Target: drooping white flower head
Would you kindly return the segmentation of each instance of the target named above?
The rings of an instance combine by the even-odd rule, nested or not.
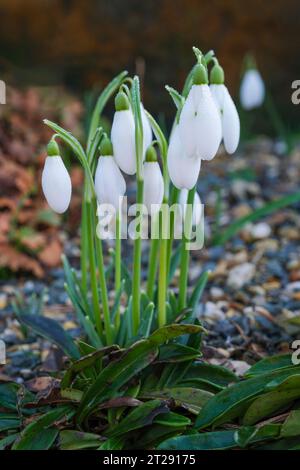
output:
[[[95,190],[99,204],[110,204],[114,207],[116,212],[118,212],[122,202],[126,189],[126,184],[123,176],[113,156],[113,151],[112,146],[108,138],[105,137],[100,149],[100,155],[97,166],[95,177]]]
[[[147,150],[146,156],[146,160],[143,166],[144,166],[144,204],[146,207],[149,215],[153,215],[159,211],[161,204],[163,200],[164,188],[164,183],[162,173],[159,165],[157,161],[156,153],[152,144]]]
[[[250,69],[245,72],[242,80],[240,90],[240,99],[242,106],[245,110],[249,110],[262,106],[265,96],[265,86],[262,77],[257,69]]]
[[[111,132],[111,138],[114,150],[114,156],[119,167],[127,174],[132,175],[136,173],[135,128],[134,116],[127,97],[124,92],[119,92],[115,99],[116,111],[114,115]],[[152,130],[145,112],[143,105],[141,105],[141,114],[143,130],[143,159],[147,148],[151,143],[152,139]]]
[[[176,188],[181,189],[192,189],[196,184],[199,174],[201,166],[201,159],[195,157],[191,158],[186,157],[184,146],[180,138],[178,125],[175,125],[171,134],[167,157],[167,162],[170,179]]]
[[[222,132],[220,116],[219,112],[213,99],[208,84],[206,68],[202,65],[198,64],[195,69],[194,76],[194,84],[191,89],[183,106],[180,117],[179,124],[179,134],[184,146],[187,157],[192,158],[196,157],[205,160],[212,160],[216,154],[220,144],[222,136]]]
[[[219,110],[222,124],[222,132],[225,149],[230,155],[236,151],[239,142],[240,134],[240,122],[238,113],[234,103],[229,93],[227,88],[224,84],[224,72],[217,62],[211,70],[210,81],[211,82],[210,89],[214,100]]]
[[[64,213],[68,208],[70,203],[72,190],[71,180],[68,172],[59,153],[58,147],[55,141],[51,141],[48,146],[48,155],[46,158],[44,168],[42,174],[42,188],[46,199],[50,207],[57,213]]]

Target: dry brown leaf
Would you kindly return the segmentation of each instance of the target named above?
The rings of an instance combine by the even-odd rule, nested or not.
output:
[[[15,272],[20,271],[28,271],[32,272],[35,276],[40,277],[44,276],[44,271],[40,265],[36,260],[25,254],[17,251],[16,249],[11,246],[7,244],[2,243],[0,246],[0,267],[5,267],[10,269]]]
[[[57,266],[60,262],[61,260],[62,248],[61,244],[57,239],[53,239],[47,245],[38,255],[39,260],[48,267],[53,267]]]

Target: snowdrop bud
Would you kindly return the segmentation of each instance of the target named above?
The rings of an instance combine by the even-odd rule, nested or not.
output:
[[[245,73],[241,83],[240,92],[240,99],[242,106],[245,110],[250,110],[261,106],[264,100],[265,96],[265,86],[262,78],[260,74],[257,69],[248,69]]]
[[[117,165],[113,156],[113,152],[112,145],[109,139],[105,137],[100,147],[100,155],[97,166],[95,177],[95,190],[99,204],[112,204],[117,212],[118,211],[124,196],[126,189],[126,184],[123,176],[120,171],[119,167]]]
[[[135,174],[136,170],[135,140],[135,127],[133,114],[130,108],[127,96],[123,93],[118,93],[115,103],[116,105],[116,111],[114,115],[111,132],[111,139],[113,146],[115,159],[121,170],[130,175]]]
[[[70,203],[72,190],[71,180],[67,170],[59,153],[59,149],[57,143],[52,139],[48,145],[48,155],[46,158],[44,168],[42,174],[42,188],[46,199],[50,207],[57,213],[64,213],[68,208]]]
[[[222,131],[225,149],[230,155],[236,151],[239,141],[240,133],[240,123],[239,116],[234,103],[228,91],[227,87],[223,84],[216,84],[214,80],[210,86],[210,87],[213,98],[220,112],[221,119],[222,125]]]
[[[197,158],[188,158],[185,153],[179,134],[179,129],[177,124],[171,134],[167,157],[168,170],[170,178],[175,187],[179,189],[192,189],[196,183],[199,175],[201,164],[201,159]]]
[[[114,155],[117,163],[121,170],[127,174],[132,175],[136,173],[136,158],[135,135],[135,127],[134,116],[127,97],[124,92],[119,92],[116,97],[115,104],[116,111],[114,115],[111,132],[111,138],[114,150]],[[141,115],[143,130],[143,159],[145,156],[146,150],[152,141],[152,132],[150,124],[145,112],[143,105],[141,103]]]
[[[144,164],[144,203],[147,209],[149,215],[153,214],[158,212],[163,199],[164,189],[164,183],[163,178],[160,167],[157,161],[156,151],[152,145],[147,149],[146,160]]]
[[[193,79],[194,83],[183,106],[180,117],[179,124],[179,133],[184,146],[187,157],[196,157],[205,160],[211,160],[216,154],[222,138],[222,133],[220,115],[211,94],[207,81],[207,73],[205,67],[199,64],[195,70]]]

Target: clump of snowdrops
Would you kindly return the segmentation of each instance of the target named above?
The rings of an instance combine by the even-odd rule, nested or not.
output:
[[[14,383],[0,384],[1,405],[8,412],[0,418],[0,427],[9,432],[0,442],[0,448],[10,447],[15,450],[76,449],[119,450],[137,449],[188,450],[243,448],[299,448],[299,438],[295,436],[296,411],[292,411],[283,424],[269,424],[267,418],[285,409],[299,396],[299,365],[292,365],[290,354],[266,358],[254,365],[241,381],[231,370],[201,360],[201,341],[204,330],[195,314],[209,274],[203,272],[190,293],[188,289],[189,252],[188,243],[194,225],[199,225],[203,219],[203,212],[196,188],[201,166],[215,157],[222,140],[226,151],[233,154],[239,142],[240,125],[237,111],[224,82],[224,72],[212,51],[204,55],[195,47],[196,63],[187,77],[182,93],[166,86],[177,108],[169,142],[156,121],[141,102],[138,77],[130,78],[124,71],[106,87],[98,99],[91,121],[85,150],[74,136],[52,122],[44,121],[55,133],[49,144],[42,180],[43,189],[49,205],[57,212],[64,213],[69,206],[72,190],[70,178],[61,156],[58,140],[69,146],[82,165],[85,176],[83,192],[81,234],[81,273],[75,272],[64,257],[66,288],[85,334],[83,338],[73,338],[54,320],[40,314],[42,305],[33,311],[19,301],[14,307],[21,322],[60,347],[69,360],[65,370],[57,372],[55,381],[47,389],[47,395],[35,394]],[[134,214],[139,219],[133,230],[134,247],[132,267],[128,266],[122,255],[123,201],[127,191],[124,173],[136,180],[136,204]],[[105,266],[103,255],[103,228],[99,222],[103,205],[109,206],[112,210],[114,249],[109,263]],[[141,283],[141,256],[142,228],[146,217],[150,217],[157,236],[150,239],[147,281]],[[100,126],[101,115],[108,100],[114,97],[116,109],[109,137]],[[298,193],[270,203],[251,215],[252,219],[300,199]],[[250,107],[253,88],[251,76],[244,86],[243,96]],[[176,214],[167,209],[179,202],[184,225],[178,228]],[[224,241],[243,224],[243,220],[228,227],[221,237]],[[170,287],[177,266],[180,272],[178,292]],[[113,278],[114,286],[111,292],[107,291]],[[181,235],[180,240],[174,241],[177,231]]]
[[[138,76],[131,78],[124,71],[108,85],[99,98],[91,122],[86,149],[70,134],[52,122],[44,122],[56,132],[48,145],[48,152],[42,178],[43,191],[50,206],[58,213],[66,212],[71,198],[71,182],[58,146],[57,137],[69,146],[82,165],[85,175],[82,210],[81,239],[81,276],[78,282],[85,306],[90,304],[89,308],[80,307],[90,329],[94,326],[102,345],[109,345],[117,341],[122,318],[124,288],[128,274],[122,261],[121,227],[122,223],[122,199],[126,193],[126,184],[123,173],[136,178],[136,207],[145,207],[157,229],[158,236],[151,239],[147,281],[145,287],[141,282],[141,230],[136,229],[135,236],[131,280],[131,291],[127,293],[126,309],[130,308],[131,324],[130,335],[137,336],[145,308],[153,310],[157,326],[161,327],[168,323],[169,289],[175,223],[172,211],[159,211],[162,204],[169,207],[179,202],[183,208],[182,215],[184,222],[179,260],[180,276],[178,297],[172,292],[172,302],[177,305],[177,314],[188,306],[187,292],[189,253],[186,243],[193,224],[201,218],[201,204],[196,188],[202,162],[213,160],[223,139],[227,153],[235,153],[239,140],[240,130],[238,112],[224,82],[224,72],[213,52],[204,55],[195,47],[196,63],[186,80],[182,94],[170,87],[166,87],[174,101],[177,110],[169,141],[152,115],[145,109],[141,100]],[[114,210],[114,232],[115,236],[114,263],[115,300],[114,313],[109,305],[106,270],[103,260],[103,242],[97,228],[97,206],[102,204],[109,204]],[[101,114],[108,100],[114,96],[115,108],[110,137],[99,126]],[[140,209],[140,222],[135,225],[140,229],[144,215]]]

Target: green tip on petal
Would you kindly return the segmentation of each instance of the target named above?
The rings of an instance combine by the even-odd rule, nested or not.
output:
[[[210,74],[210,83],[213,84],[224,84],[224,71],[222,67],[217,63],[212,67]]]
[[[153,145],[150,145],[147,149],[145,158],[146,162],[157,162],[157,155],[155,149]]]
[[[48,156],[59,156],[60,154],[59,147],[55,140],[53,139],[51,139],[47,146],[47,152]]]
[[[255,58],[251,53],[248,53],[245,57],[244,61],[245,69],[246,70],[257,69],[257,66]]]
[[[102,156],[113,156],[113,147],[111,141],[108,137],[109,136],[105,135],[100,145],[100,149],[99,147],[101,157]]]
[[[201,64],[197,64],[195,67],[195,69],[193,75],[193,82],[195,85],[199,85],[208,84],[208,76],[207,71],[205,66]]]
[[[121,91],[121,92],[118,93],[115,98],[115,107],[116,111],[121,111],[130,109],[130,106],[128,98],[125,93]]]

